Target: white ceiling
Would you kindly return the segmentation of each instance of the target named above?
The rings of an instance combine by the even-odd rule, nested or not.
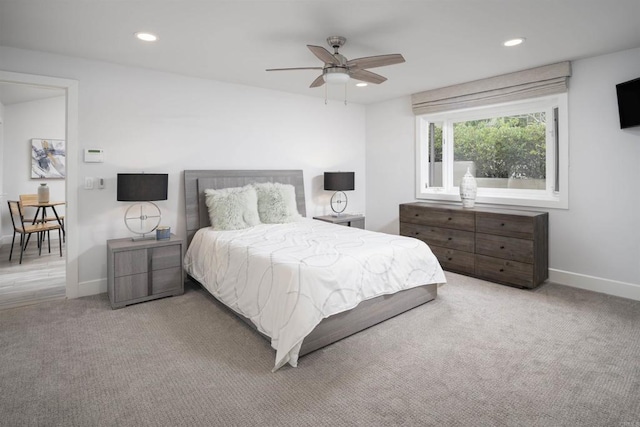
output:
[[[321,62],[306,48],[306,43],[327,47],[325,39],[332,35],[343,35],[349,40],[340,52],[348,58],[394,53],[402,53],[407,63],[372,69],[390,79],[381,84],[356,89],[353,80],[348,86],[349,101],[367,104],[434,88],[561,61],[599,55],[640,46],[640,0],[345,0],[213,0],[205,1],[183,0],[0,0],[0,45],[43,51],[165,71],[204,78],[324,98],[324,87],[311,89],[309,85],[320,72],[314,71],[265,72],[266,68],[321,66]],[[142,43],[132,36],[137,31],[155,32],[160,38],[155,44]],[[505,48],[500,43],[515,36],[526,37],[526,42],[517,48]],[[340,86],[330,86],[329,99],[343,99],[344,91]]]

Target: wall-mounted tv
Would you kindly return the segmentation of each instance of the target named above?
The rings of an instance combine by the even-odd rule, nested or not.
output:
[[[633,80],[622,83],[616,85],[620,122],[620,126],[622,129],[636,126],[640,126],[640,78],[638,78]]]

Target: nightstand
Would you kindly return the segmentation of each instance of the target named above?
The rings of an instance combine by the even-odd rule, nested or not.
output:
[[[146,240],[134,241],[130,238],[107,240],[108,295],[112,308],[119,308],[132,304],[164,297],[184,294],[184,282],[182,262],[183,250],[183,240],[172,234],[169,239],[159,240]]]
[[[344,214],[346,215],[334,216],[329,215],[327,216],[322,216],[312,217],[315,219],[339,225],[347,226],[356,228],[365,229],[365,217],[362,215],[352,215]]]

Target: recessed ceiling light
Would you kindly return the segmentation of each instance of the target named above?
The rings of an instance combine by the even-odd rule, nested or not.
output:
[[[355,85],[358,87],[364,87],[368,86],[368,84],[363,82],[360,82]]]
[[[511,39],[504,42],[503,45],[507,47],[511,47],[516,46],[522,44],[525,40],[525,38],[513,38],[515,39]]]
[[[157,36],[151,33],[142,32],[138,32],[134,34],[138,39],[144,41],[149,42],[153,42],[157,40],[158,38]]]

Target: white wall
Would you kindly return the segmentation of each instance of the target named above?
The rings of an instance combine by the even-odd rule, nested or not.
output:
[[[574,61],[569,93],[569,133],[570,143],[569,210],[550,210],[550,276],[553,281],[640,300],[640,229],[638,225],[640,206],[640,192],[635,189],[640,182],[640,129],[621,130],[619,126],[615,84],[640,77],[640,48],[607,55]],[[414,201],[415,150],[415,123],[410,107],[410,97],[402,98],[367,106],[367,222],[370,229],[392,232],[398,232],[398,203]]]
[[[57,97],[48,99],[12,104],[5,106],[4,145],[4,160],[2,164],[2,175],[5,185],[3,191],[7,200],[18,200],[19,194],[35,194],[40,183],[46,183],[50,189],[50,200],[65,201],[65,181],[58,179],[31,179],[31,138],[56,139],[65,140],[65,97]],[[12,230],[8,210],[2,207],[2,227],[0,236],[5,236],[4,242],[10,241]],[[64,214],[64,207],[56,207],[58,214]]]
[[[399,204],[415,201],[415,117],[412,111],[410,97],[403,97],[367,106],[366,111],[366,121],[367,147],[366,156],[367,174],[366,178],[367,186],[367,214],[366,221],[368,229],[395,234],[399,234]]]
[[[105,150],[105,163],[84,163],[81,155],[75,167],[78,172],[78,188],[69,190],[78,193],[79,272],[80,296],[106,290],[106,239],[129,236],[122,219],[127,205],[116,201],[115,179],[118,172],[169,172],[169,192],[167,201],[158,203],[163,212],[163,224],[171,226],[173,231],[184,237],[185,231],[182,171],[186,169],[302,169],[304,173],[308,216],[328,213],[328,203],[331,193],[322,191],[322,173],[326,170],[353,170],[356,174],[356,191],[349,193],[350,210],[365,212],[365,111],[363,106],[352,104],[346,106],[338,102],[325,105],[322,99],[294,95],[243,86],[185,77],[142,69],[30,51],[0,47],[3,69],[7,71],[37,74],[77,80],[79,95],[79,148],[101,148]],[[101,177],[106,179],[106,189],[83,190],[84,177]]]

